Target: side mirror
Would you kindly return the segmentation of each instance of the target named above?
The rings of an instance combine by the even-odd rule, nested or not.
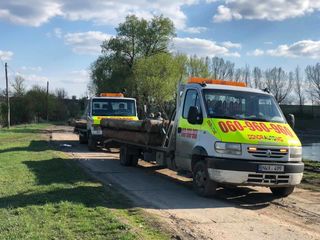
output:
[[[294,114],[288,114],[287,119],[288,123],[291,127],[293,129],[295,125],[295,118]]]
[[[202,123],[202,117],[200,115],[198,108],[194,106],[191,106],[189,109],[188,115],[187,119],[190,124],[198,124]]]

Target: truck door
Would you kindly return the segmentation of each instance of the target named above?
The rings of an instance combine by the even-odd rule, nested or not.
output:
[[[193,89],[188,89],[185,95],[182,111],[181,109],[181,116],[179,120],[177,131],[176,146],[176,151],[175,158],[178,169],[191,170],[191,159],[192,151],[200,136],[201,135],[197,133],[201,130],[201,124],[190,124],[187,119],[189,110],[191,106],[196,106],[202,115],[202,111],[200,102],[200,98],[197,90]]]

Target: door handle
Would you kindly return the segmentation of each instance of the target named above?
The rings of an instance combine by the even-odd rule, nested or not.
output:
[[[178,127],[177,132],[180,133],[181,133],[182,129],[181,127]]]

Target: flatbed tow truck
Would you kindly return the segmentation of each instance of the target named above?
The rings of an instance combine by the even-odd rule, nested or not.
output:
[[[280,197],[288,196],[301,181],[303,174],[304,165],[302,161],[302,152],[301,143],[291,127],[294,123],[293,116],[288,123],[276,101],[269,92],[246,87],[244,83],[198,78],[190,78],[188,83],[179,85],[177,93],[176,109],[170,121],[164,124],[158,135],[161,139],[161,144],[156,145],[152,144],[137,142],[135,138],[128,138],[131,129],[119,128],[113,134],[108,124],[108,119],[101,121],[101,127],[105,137],[120,144],[120,164],[127,166],[136,166],[139,158],[176,171],[188,171],[192,173],[194,190],[201,196],[211,196],[215,194],[217,186],[234,185],[268,186],[274,195]],[[143,132],[135,132],[139,135],[148,136],[150,130],[141,128]],[[142,121],[141,126],[145,125]]]
[[[82,144],[88,144],[88,149],[92,151],[96,150],[98,145],[104,145],[104,141],[107,140],[103,138],[102,131],[100,124],[101,120],[106,118],[119,119],[138,120],[136,108],[136,100],[133,98],[127,98],[121,93],[101,93],[99,97],[93,97],[88,100],[83,118],[76,123],[75,132],[78,132],[79,136],[79,142]]]

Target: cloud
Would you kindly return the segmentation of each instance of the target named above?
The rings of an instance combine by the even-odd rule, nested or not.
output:
[[[74,52],[78,54],[86,54],[95,55],[101,52],[101,48],[100,46],[104,40],[108,39],[112,36],[98,31],[87,31],[89,32],[84,32],[68,33],[64,34],[63,37],[65,44],[71,46],[73,51]]]
[[[35,74],[30,74],[18,73],[16,74],[22,77],[28,82],[32,84],[38,84],[42,85],[48,81],[49,81],[49,78],[48,77]]]
[[[4,51],[0,50],[0,59],[4,60],[2,61],[7,61],[11,59],[13,55],[13,52],[9,51]]]
[[[256,19],[260,20],[277,21],[281,21],[289,18],[293,18],[302,16],[320,10],[320,0],[267,0],[263,1],[241,0],[225,0],[223,4],[218,6],[217,11],[213,18],[214,22],[219,22],[235,20],[246,19],[251,20]]]
[[[177,37],[173,39],[173,51],[178,52],[184,53],[190,55],[195,55],[204,57],[207,56],[211,57],[214,56],[227,56],[240,57],[240,54],[237,52],[231,52],[230,49],[224,46],[217,44],[216,42],[204,39],[196,38],[181,38]]]
[[[61,38],[62,36],[62,30],[59,28],[54,28],[53,32],[54,36],[58,37],[56,38]]]
[[[41,72],[42,70],[43,69],[39,66],[34,67],[28,66],[22,66],[21,69],[21,71],[28,71],[37,72]]]
[[[47,22],[50,18],[61,15],[62,13],[61,9],[62,5],[59,1],[31,0],[27,1],[21,0],[17,0],[13,1],[0,1],[0,19],[7,20],[15,24],[27,25],[37,27]]]
[[[74,70],[65,74],[64,75],[64,76],[59,78],[57,81],[61,83],[67,84],[80,85],[86,85],[89,83],[90,79],[90,73],[88,70],[82,69],[80,70]]]
[[[241,49],[242,45],[239,43],[234,43],[230,41],[224,41],[226,42],[221,42],[223,43],[221,44],[227,48],[236,48]]]
[[[182,29],[186,28],[186,16],[182,10],[182,7],[198,3],[200,0],[159,0],[155,1],[151,0],[138,0],[134,1],[128,0],[111,0],[107,1],[95,0],[82,0],[74,1],[52,0],[31,0],[27,1],[23,0],[16,0],[14,1],[1,1],[0,6],[0,18],[11,22],[17,24],[32,26],[37,27],[47,22],[54,17],[59,16],[72,21],[84,20],[85,21],[92,21],[97,24],[108,25],[114,26],[123,21],[126,15],[132,14],[149,19],[153,16],[162,14],[165,16],[170,18],[178,29]]]
[[[205,27],[188,27],[183,30],[183,31],[188,33],[195,34],[201,33],[206,31],[208,29]]]
[[[254,51],[247,52],[247,55],[250,56],[260,56],[264,54],[265,52],[263,50],[259,49],[255,49]]]
[[[266,53],[271,56],[284,57],[305,57],[315,59],[320,59],[320,41],[307,40],[303,40],[294,43],[290,45],[285,44],[283,45],[279,45],[277,48],[268,50]]]

